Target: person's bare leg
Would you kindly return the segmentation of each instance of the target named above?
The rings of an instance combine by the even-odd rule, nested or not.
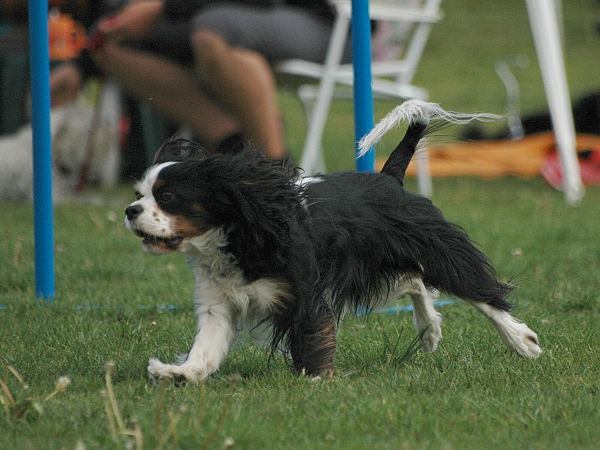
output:
[[[140,100],[149,102],[167,117],[179,124],[190,126],[204,144],[214,149],[217,144],[227,137],[240,131],[240,124],[209,98],[201,89],[198,83],[187,69],[169,61],[138,50],[111,44],[107,44],[101,52],[95,53],[95,60],[104,72],[113,77],[129,92]]]
[[[262,56],[255,52],[229,46],[220,36],[209,31],[197,31],[192,36],[192,45],[194,49],[196,72],[201,81],[207,85],[216,100],[223,103],[226,107],[241,124],[248,138],[263,150],[266,155],[272,158],[282,158],[285,154],[285,146],[276,86],[270,66]]]

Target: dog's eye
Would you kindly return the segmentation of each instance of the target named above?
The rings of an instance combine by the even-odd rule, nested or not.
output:
[[[135,196],[136,200],[140,200],[143,196],[140,192],[136,191],[135,194]]]
[[[160,202],[165,203],[171,202],[171,201],[175,200],[175,195],[168,191],[164,191],[160,193],[158,198]]]

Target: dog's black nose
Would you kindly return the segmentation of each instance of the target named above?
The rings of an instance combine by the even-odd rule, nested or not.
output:
[[[143,207],[140,205],[133,205],[126,208],[125,212],[127,219],[132,220],[136,218],[137,216],[143,212]]]

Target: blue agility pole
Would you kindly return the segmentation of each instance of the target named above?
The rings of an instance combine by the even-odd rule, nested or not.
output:
[[[354,81],[354,96],[355,143],[356,143],[373,128],[374,119],[372,90],[371,89],[371,31],[368,0],[352,0],[352,38]],[[358,172],[375,172],[375,152],[371,148],[366,154],[356,160],[356,168]]]
[[[35,274],[36,294],[38,298],[52,299],[55,293],[54,278],[54,245],[52,191],[52,172],[50,112],[49,63],[48,10],[48,0],[29,0],[28,5],[29,25],[29,43],[32,111],[34,196],[33,201],[34,210],[35,242]]]

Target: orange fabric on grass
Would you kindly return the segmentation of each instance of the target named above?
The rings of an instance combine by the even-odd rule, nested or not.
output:
[[[428,147],[430,172],[433,177],[474,176],[485,178],[491,178],[510,175],[515,176],[530,177],[540,175],[541,168],[546,156],[555,151],[555,139],[553,134],[549,132],[530,135],[518,140],[511,140],[491,141],[487,140],[455,143],[444,145],[435,145]],[[580,151],[600,148],[600,136],[590,135],[577,135],[576,140],[576,149]],[[418,152],[408,166],[407,175],[416,176],[416,164],[415,160],[419,158]],[[377,158],[377,170],[380,171],[385,161],[381,158]]]

